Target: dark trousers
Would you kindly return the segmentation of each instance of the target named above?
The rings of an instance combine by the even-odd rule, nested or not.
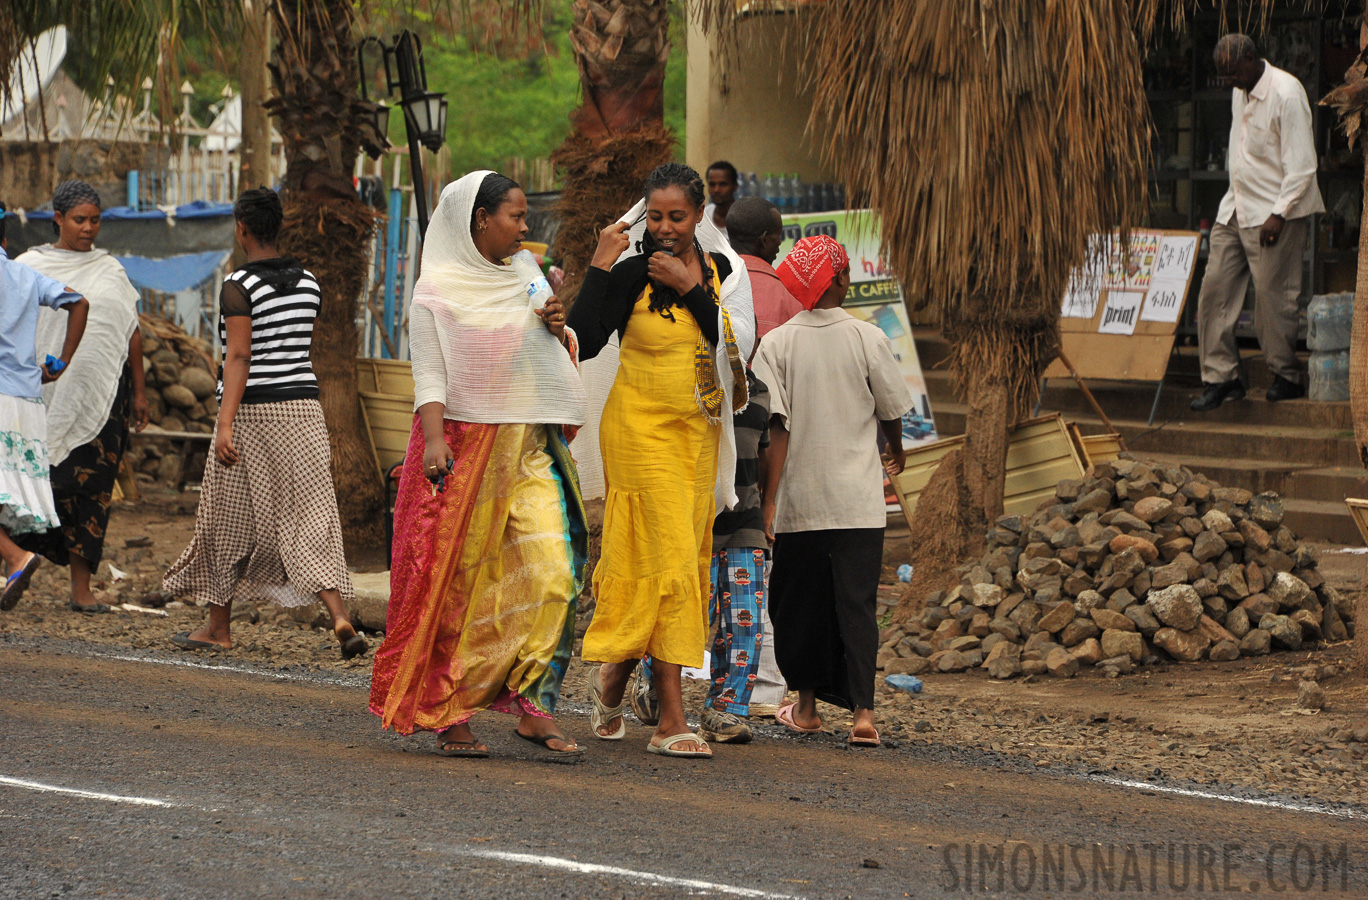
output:
[[[790,690],[813,691],[820,700],[848,709],[873,708],[878,644],[877,591],[882,568],[884,528],[871,528],[782,533],[775,538],[770,586],[770,598],[776,660]]]

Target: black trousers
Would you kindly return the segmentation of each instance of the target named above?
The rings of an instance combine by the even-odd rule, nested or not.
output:
[[[791,690],[814,691],[820,700],[848,709],[873,708],[878,645],[877,590],[882,568],[884,528],[867,528],[784,533],[776,535],[770,584],[770,613],[773,626],[776,661]]]

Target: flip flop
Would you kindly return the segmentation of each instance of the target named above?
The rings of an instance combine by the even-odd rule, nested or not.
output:
[[[881,741],[877,728],[873,738],[867,737],[857,736],[852,728],[846,739],[849,746],[872,747],[876,747],[881,746]]]
[[[666,756],[686,758],[702,758],[711,759],[714,755],[705,741],[696,734],[689,732],[684,732],[666,738],[658,744],[653,740],[648,743],[647,749],[649,753]],[[677,750],[673,749],[674,744],[687,741],[697,742],[703,746],[705,750]]]
[[[226,649],[215,643],[190,638],[188,631],[175,634],[171,636],[170,641],[179,648],[187,650],[210,650],[221,651]]]
[[[591,699],[593,706],[591,713],[591,725],[595,736],[601,740],[619,741],[623,739],[626,733],[624,711],[627,704],[626,700],[615,707],[609,707],[602,701],[601,665],[589,679]],[[619,718],[619,728],[612,735],[602,735],[598,729],[614,719]]]
[[[0,595],[0,611],[8,611],[14,608],[28,587],[33,574],[41,563],[42,557],[36,553],[31,553],[25,564],[14,571],[7,577],[3,591]]]
[[[575,744],[571,749],[557,750],[549,745],[551,741],[558,740],[567,743],[574,743],[568,738],[561,735],[549,735],[541,737],[531,737],[523,734],[516,729],[512,729],[514,736],[543,748],[548,754],[545,758],[558,761],[569,761],[585,756],[585,749]]]
[[[369,645],[363,636],[357,633],[341,643],[341,652],[342,658],[348,660],[365,654],[369,649]]]
[[[89,615],[107,613],[112,612],[112,608],[107,605],[99,603],[88,605],[78,604],[70,600],[68,605],[70,610],[76,612]]]
[[[487,758],[491,755],[489,749],[480,745],[478,741],[438,741],[437,754],[445,757],[460,758]]]
[[[815,727],[806,727],[798,725],[795,721],[793,715],[796,704],[789,704],[780,708],[775,717],[776,721],[783,725],[793,732],[801,734],[811,734],[820,733],[824,730],[821,726]]]

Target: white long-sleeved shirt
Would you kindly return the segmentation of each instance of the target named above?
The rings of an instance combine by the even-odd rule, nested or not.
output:
[[[447,399],[447,377],[445,364],[438,338],[435,318],[430,309],[413,303],[409,311],[409,347],[415,386],[415,412],[422,406],[431,402],[445,403]]]
[[[1298,78],[1265,62],[1265,71],[1250,93],[1237,88],[1232,91],[1232,119],[1228,155],[1230,186],[1220,205],[1216,221],[1228,225],[1235,216],[1241,228],[1261,227],[1271,214],[1290,220],[1325,211],[1316,180],[1317,162],[1311,112],[1305,91]]]

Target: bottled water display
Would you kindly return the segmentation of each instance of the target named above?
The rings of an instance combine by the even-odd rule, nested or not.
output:
[[[845,196],[841,185],[833,183],[804,183],[798,173],[767,173],[762,176],[754,172],[743,172],[738,175],[737,197],[756,196],[764,198],[775,205],[782,215],[803,214],[844,210]]]

